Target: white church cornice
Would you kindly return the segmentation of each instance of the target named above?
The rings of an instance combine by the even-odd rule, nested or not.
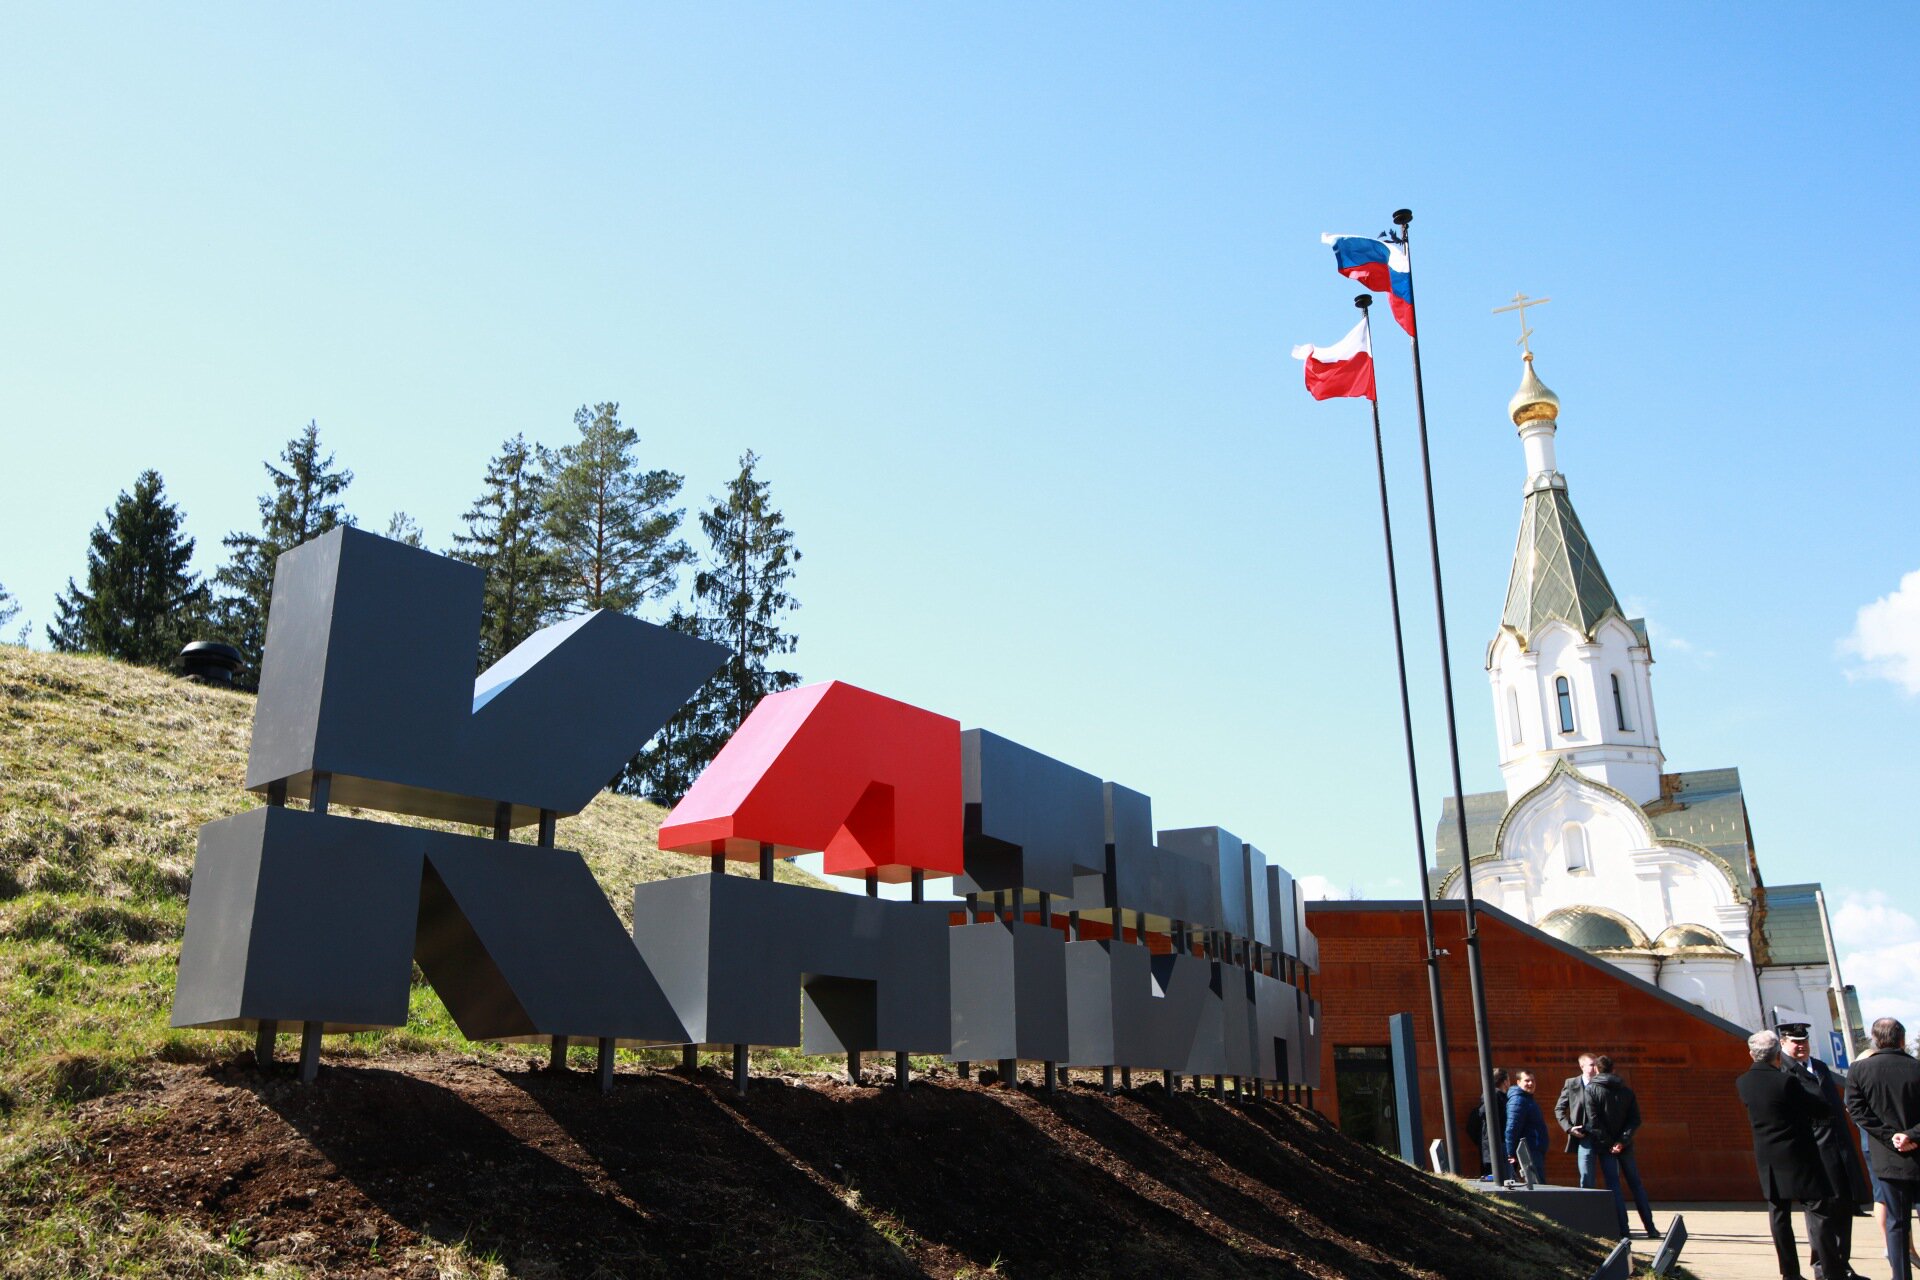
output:
[[[1507,835],[1512,825],[1532,803],[1543,801],[1563,775],[1573,784],[1614,801],[1636,819],[1645,838],[1644,851],[1652,855],[1646,860],[1656,866],[1660,850],[1697,857],[1716,869],[1724,879],[1734,901],[1744,910],[1751,901],[1727,860],[1706,847],[1682,839],[1659,836],[1643,808],[1624,793],[1581,772],[1564,758],[1556,759],[1544,778],[1508,807],[1494,835],[1492,851],[1471,858],[1447,871],[1435,892],[1438,899],[1448,897],[1463,869],[1522,862],[1506,852]]]

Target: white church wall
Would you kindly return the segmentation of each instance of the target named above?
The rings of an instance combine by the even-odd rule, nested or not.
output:
[[[1757,995],[1752,983],[1752,969],[1739,958],[1728,956],[1677,956],[1669,956],[1662,962],[1659,981],[1661,989],[1706,1008],[1710,1011],[1741,1026],[1759,1027]]]

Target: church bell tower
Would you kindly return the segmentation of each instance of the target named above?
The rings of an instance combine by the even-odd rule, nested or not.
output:
[[[1489,646],[1487,660],[1500,742],[1500,762],[1510,804],[1538,784],[1562,761],[1642,805],[1658,798],[1663,765],[1650,684],[1651,654],[1643,619],[1627,619],[1573,507],[1554,454],[1560,399],[1537,377],[1532,351],[1525,349],[1522,381],[1508,408],[1522,444],[1527,469],[1521,522],[1500,629]],[[1522,298],[1522,346],[1528,347],[1523,306],[1537,304]]]

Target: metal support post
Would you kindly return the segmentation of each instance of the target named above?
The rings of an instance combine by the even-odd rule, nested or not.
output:
[[[1114,1094],[1115,1084],[1114,1068],[1110,1065],[1102,1067],[1102,1093],[1109,1095]]]
[[[331,773],[323,771],[315,771],[312,776],[310,785],[309,810],[317,814],[324,814],[328,811],[330,803],[330,795]]]
[[[554,1036],[551,1041],[548,1068],[552,1071],[567,1071],[567,1059],[568,1037],[564,1036]]]
[[[1129,1092],[1133,1087],[1130,1067],[1122,1067],[1121,1072],[1121,1088]]]
[[[302,1035],[300,1055],[299,1078],[303,1084],[311,1084],[317,1077],[321,1044],[322,1022],[308,1021],[302,1024]]]
[[[850,1084],[857,1086],[862,1084],[861,1073],[861,1054],[859,1050],[847,1051],[846,1058],[848,1079]]]
[[[616,1041],[609,1037],[601,1037],[598,1041],[598,1058],[597,1062],[599,1086],[603,1094],[611,1093],[613,1087],[616,1055]]]
[[[1043,1063],[1043,1077],[1045,1093],[1054,1094],[1058,1092],[1058,1065],[1054,1062],[1048,1061]]]
[[[555,810],[543,809],[540,813],[537,836],[538,846],[544,848],[554,848],[556,840],[557,814]]]
[[[493,838],[498,841],[508,841],[511,837],[511,824],[512,806],[508,801],[496,802],[493,829]]]
[[[274,1060],[275,1041],[278,1025],[276,1021],[264,1020],[258,1024],[255,1042],[254,1054],[257,1066],[263,1070],[270,1068]]]
[[[904,1093],[910,1088],[910,1064],[908,1052],[898,1051],[895,1055],[895,1084],[897,1089]]]
[[[696,1073],[698,1069],[698,1057],[699,1045],[689,1044],[682,1048],[681,1069],[690,1075]]]
[[[748,1045],[736,1044],[733,1048],[733,1076],[735,1095],[742,1097],[746,1096],[749,1072]]]
[[[759,878],[764,881],[771,881],[775,879],[775,846],[770,843],[762,843],[759,848]]]
[[[1007,1087],[1016,1087],[1018,1082],[1017,1059],[1009,1058],[998,1060],[998,1072],[1001,1084]]]

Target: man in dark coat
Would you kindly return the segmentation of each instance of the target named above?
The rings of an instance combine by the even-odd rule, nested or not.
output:
[[[1824,1113],[1824,1104],[1782,1069],[1779,1037],[1773,1031],[1761,1031],[1748,1038],[1752,1067],[1736,1080],[1737,1091],[1749,1114],[1762,1194],[1769,1204],[1770,1225],[1782,1280],[1802,1280],[1791,1215],[1794,1200],[1804,1202],[1815,1258],[1829,1277],[1844,1277],[1847,1268],[1839,1248],[1837,1217],[1845,1211],[1844,1201],[1829,1182],[1813,1134],[1813,1124]]]
[[[1842,1193],[1848,1211],[1839,1218],[1838,1229],[1842,1252],[1848,1266],[1840,1278],[1854,1276],[1850,1261],[1854,1208],[1868,1197],[1861,1195],[1863,1177],[1858,1171],[1858,1160],[1837,1078],[1826,1064],[1811,1055],[1809,1024],[1782,1022],[1779,1027],[1783,1048],[1783,1061],[1801,1086],[1821,1099],[1826,1115],[1814,1124],[1815,1141],[1830,1182]],[[1816,1261],[1816,1280],[1825,1280],[1827,1273]]]
[[[1554,1108],[1555,1121],[1566,1135],[1565,1151],[1576,1156],[1580,1188],[1594,1187],[1597,1164],[1591,1157],[1594,1146],[1588,1134],[1587,1086],[1595,1074],[1595,1054],[1583,1053],[1577,1058],[1579,1074],[1565,1080]]]
[[[1480,1165],[1480,1173],[1483,1178],[1492,1176],[1494,1171],[1491,1157],[1487,1149],[1487,1137],[1485,1099],[1476,1100],[1468,1115],[1466,1123],[1472,1144],[1477,1148]],[[1496,1068],[1493,1073],[1496,1119],[1502,1119],[1505,1113],[1508,1075],[1506,1068]]]
[[[1660,1234],[1654,1222],[1646,1193],[1639,1177],[1633,1149],[1634,1136],[1641,1124],[1641,1114],[1635,1093],[1613,1070],[1612,1058],[1603,1054],[1594,1059],[1595,1073],[1587,1085],[1587,1126],[1593,1146],[1593,1160],[1598,1163],[1612,1196],[1621,1238],[1629,1235],[1622,1180],[1631,1191],[1647,1238],[1658,1238]]]
[[[1850,1068],[1845,1104],[1855,1123],[1868,1135],[1871,1168],[1888,1195],[1887,1246],[1894,1280],[1911,1280],[1910,1246],[1912,1213],[1920,1186],[1920,1063],[1905,1051],[1906,1029],[1897,1019],[1881,1018],[1872,1025],[1873,1053],[1857,1062]]]

